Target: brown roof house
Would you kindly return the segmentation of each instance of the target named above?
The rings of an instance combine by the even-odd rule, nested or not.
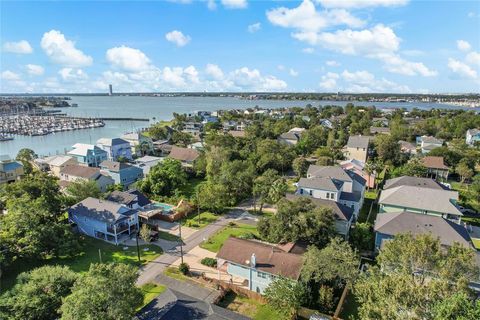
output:
[[[70,182],[77,181],[95,181],[102,192],[106,191],[108,186],[114,184],[115,182],[111,177],[107,175],[102,173],[99,168],[83,166],[81,165],[68,165],[60,170],[60,185],[63,187],[67,186]]]
[[[302,254],[292,253],[290,249],[296,246],[278,246],[254,240],[249,240],[230,237],[224,243],[217,255],[217,265],[219,269],[227,272],[230,276],[238,278],[244,279],[243,283],[250,290],[262,294],[272,281],[279,276],[288,278],[295,281],[299,279],[303,263]]]
[[[175,159],[181,161],[183,166],[192,166],[195,160],[199,157],[200,153],[197,150],[189,148],[185,148],[174,146],[173,146],[171,151],[168,157],[172,159]]]
[[[423,164],[427,168],[429,176],[436,179],[440,178],[446,180],[448,179],[449,169],[444,163],[444,159],[443,157],[431,156],[427,156],[422,159]]]

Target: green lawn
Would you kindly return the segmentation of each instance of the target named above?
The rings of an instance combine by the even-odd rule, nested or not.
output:
[[[208,225],[217,221],[219,217],[216,215],[210,212],[200,212],[200,218],[196,211],[195,213],[191,214],[187,217],[181,220],[182,226],[185,226],[193,228],[198,229],[202,228]]]
[[[158,235],[160,239],[163,239],[169,241],[175,242],[179,242],[180,240],[181,239],[177,236],[173,234],[163,231],[158,231]]]
[[[291,178],[286,180],[288,188],[287,187],[287,192],[291,193],[295,193],[297,189],[297,187],[293,184],[299,181],[298,180],[297,178]]]
[[[255,320],[285,319],[285,317],[280,314],[272,307],[266,304],[263,304],[257,301],[234,293],[230,291],[226,295],[218,304],[218,305],[222,307],[244,315]]]
[[[110,262],[117,262],[137,265],[141,265],[138,261],[136,247],[129,247],[126,251],[122,245],[116,246],[100,240],[81,236],[80,241],[81,248],[78,256],[71,258],[55,258],[44,260],[36,259],[32,261],[19,260],[15,262],[6,270],[2,276],[2,290],[11,288],[14,284],[16,278],[19,273],[28,271],[37,267],[44,265],[64,265],[70,267],[73,271],[81,273],[88,271],[90,264],[100,262],[100,249],[101,255],[101,260],[103,263]],[[140,245],[141,264],[145,264],[157,258],[162,252],[160,247],[153,245]],[[148,252],[143,250],[148,248]]]
[[[375,189],[371,189],[365,192],[365,199],[370,199],[375,200],[377,196],[377,193]]]
[[[144,297],[142,306],[140,306],[137,310],[141,309],[148,304],[155,298],[161,294],[165,291],[167,287],[162,285],[152,283],[143,284],[140,288],[142,292]]]
[[[163,271],[164,275],[182,281],[188,280],[189,278],[181,273],[178,269],[177,267],[168,267]]]
[[[244,224],[237,223],[233,226],[227,226],[219,231],[208,239],[208,240],[201,244],[200,247],[215,253],[219,251],[225,241],[231,236],[237,237],[245,234],[252,233],[258,236],[258,232],[255,226]]]

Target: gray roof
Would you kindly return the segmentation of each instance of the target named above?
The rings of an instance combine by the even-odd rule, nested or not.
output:
[[[468,133],[473,136],[473,135],[477,135],[480,134],[480,129],[470,129],[466,131],[468,132],[466,133]]]
[[[298,183],[298,186],[301,187],[316,189],[331,191],[340,191],[342,184],[343,186],[343,182],[338,180],[327,178],[301,178]]]
[[[115,190],[108,195],[107,200],[121,204],[122,204],[128,205],[136,201],[137,196],[135,194],[131,194],[127,192],[119,191]]]
[[[82,216],[99,221],[103,222],[112,223],[125,218],[136,212],[125,207],[118,203],[106,200],[102,200],[90,197],[82,201],[69,208],[69,213],[78,216]]]
[[[350,136],[347,143],[347,147],[350,148],[363,148],[367,149],[371,139],[373,139],[373,137],[369,136],[355,135],[357,136]]]
[[[386,181],[383,188],[384,190],[400,186],[411,186],[427,188],[445,190],[445,188],[436,181],[432,179],[428,178],[424,178],[408,176],[403,176],[397,178],[389,179]]]
[[[394,236],[401,233],[410,233],[414,236],[422,234],[431,233],[433,237],[438,237],[442,245],[452,246],[454,242],[456,242],[467,247],[471,246],[470,237],[466,229],[462,226],[438,216],[419,214],[408,212],[397,212],[393,213],[386,213],[378,214],[375,223],[374,230],[380,233]]]
[[[444,140],[442,139],[438,139],[432,136],[423,136],[422,135],[421,140],[423,143],[432,144],[443,144]]]
[[[130,144],[129,142],[123,139],[119,138],[102,138],[97,141],[97,144],[99,144],[107,146],[112,146],[124,144]]]
[[[280,139],[287,140],[299,141],[300,139],[300,134],[299,134],[295,132],[288,132],[281,134],[279,137]]]
[[[68,165],[64,167],[63,167],[60,172],[67,175],[76,177],[80,177],[88,179],[91,179],[96,177],[100,174],[100,170],[99,168],[91,167],[80,165]]]
[[[305,198],[310,199],[313,204],[318,207],[328,207],[332,209],[338,220],[350,221],[353,214],[353,209],[340,203],[334,201],[315,198],[311,197],[292,194],[286,194],[286,199],[292,201],[299,198]]]
[[[361,199],[361,194],[357,192],[351,192],[353,193],[347,192],[341,192],[340,196],[340,200],[342,200],[354,202],[359,202]]]
[[[461,216],[462,214],[455,206],[452,202],[452,200],[458,200],[458,192],[454,191],[433,189],[429,188],[410,186],[405,185],[388,189],[382,191],[379,200],[379,204],[391,205],[406,208],[412,208],[443,213],[447,213]]]
[[[348,174],[346,170],[339,166],[324,166],[310,165],[307,171],[307,176],[309,176],[319,178],[331,178],[336,179],[342,181],[346,181],[350,182],[352,181],[352,177]]]
[[[116,161],[105,160],[100,163],[100,167],[103,169],[106,169],[113,172],[119,172],[119,171],[133,166],[130,165],[125,163],[123,163]]]

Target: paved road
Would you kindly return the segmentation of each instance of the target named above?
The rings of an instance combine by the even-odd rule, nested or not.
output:
[[[225,226],[230,222],[239,218],[244,211],[235,208],[225,215],[221,217],[214,223],[210,224],[196,232],[186,239],[184,241],[183,252],[186,253],[203,242],[206,239]],[[137,284],[140,285],[151,282],[155,279],[157,275],[161,274],[163,270],[177,260],[180,256],[180,249],[179,246],[173,250],[169,250],[145,266],[140,268],[140,275]]]

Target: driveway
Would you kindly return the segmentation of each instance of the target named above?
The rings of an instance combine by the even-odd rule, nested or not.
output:
[[[230,222],[237,220],[245,211],[238,209],[234,209],[225,215],[219,218],[216,222],[204,227],[183,240],[184,242],[183,251],[185,254],[197,246],[219,230],[224,227]],[[142,285],[153,281],[158,275],[163,273],[164,269],[174,263],[180,255],[180,247],[179,246],[167,251],[156,259],[152,261],[148,264],[140,268],[140,274],[136,284]]]

